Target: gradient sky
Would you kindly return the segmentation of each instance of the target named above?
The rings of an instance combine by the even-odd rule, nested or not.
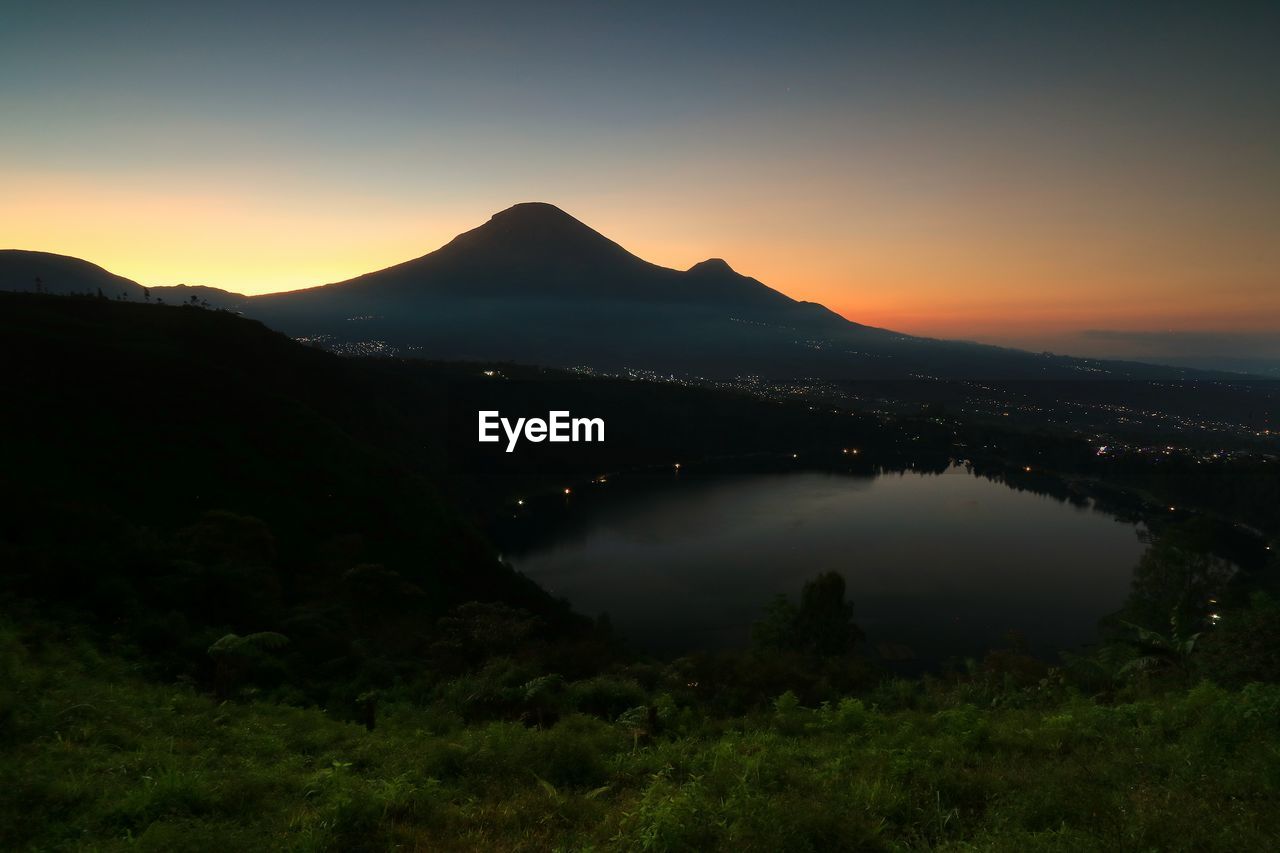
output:
[[[1280,3],[748,3],[408,3],[77,2],[5,0],[0,27],[0,246],[75,254],[146,284],[202,283],[254,294],[335,281],[421,255],[519,200],[551,201],[646,259],[681,269],[713,255],[793,296],[822,302],[854,320],[911,332],[1101,355],[1135,354],[1157,341],[1220,340],[1257,355],[1280,338]]]

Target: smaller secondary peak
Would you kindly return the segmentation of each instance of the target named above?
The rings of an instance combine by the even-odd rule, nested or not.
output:
[[[698,263],[689,268],[688,272],[719,273],[736,273],[727,262],[720,258],[711,258]]]

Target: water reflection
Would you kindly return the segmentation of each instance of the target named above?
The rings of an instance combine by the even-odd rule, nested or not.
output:
[[[1135,527],[1094,509],[1003,486],[953,467],[940,474],[894,473],[868,478],[819,473],[757,474],[704,478],[686,477],[612,493],[610,501],[583,501],[563,535],[512,556],[515,566],[586,614],[609,613],[615,627],[639,648],[665,653],[745,644],[765,605],[778,593],[797,595],[804,581],[825,570],[842,573],[870,644],[900,658],[907,646],[919,663],[981,653],[1014,628],[1023,632],[1037,651],[1078,646],[1095,640],[1097,620],[1124,602],[1134,565],[1143,550]]]

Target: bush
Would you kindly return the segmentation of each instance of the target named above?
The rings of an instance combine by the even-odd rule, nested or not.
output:
[[[606,676],[599,676],[576,682],[569,686],[568,705],[579,712],[596,716],[611,721],[629,708],[647,704],[648,698],[646,691],[635,680]]]

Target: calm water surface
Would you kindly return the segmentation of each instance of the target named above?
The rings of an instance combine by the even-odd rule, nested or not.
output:
[[[638,648],[663,653],[746,644],[764,606],[779,592],[796,597],[805,580],[824,570],[842,573],[871,648],[891,654],[909,646],[917,662],[932,663],[998,646],[1009,629],[1021,630],[1039,652],[1075,647],[1095,641],[1097,620],[1121,606],[1142,547],[1135,528],[1097,511],[993,483],[954,467],[942,475],[888,474],[872,478],[816,473],[727,476],[715,479],[681,479],[626,499],[584,503],[574,508],[577,531],[511,559],[515,566],[586,614],[609,613],[615,627]]]

